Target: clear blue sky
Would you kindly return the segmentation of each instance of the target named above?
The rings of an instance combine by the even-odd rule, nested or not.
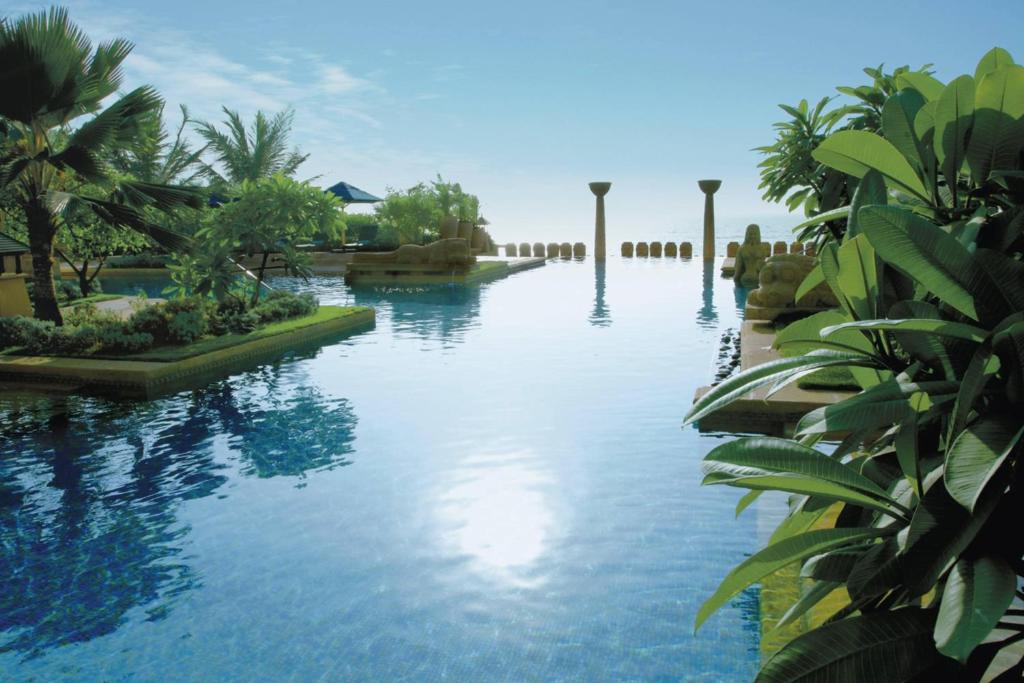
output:
[[[782,116],[776,105],[835,94],[834,86],[863,84],[862,66],[934,63],[940,79],[972,70],[979,56],[996,44],[1023,60],[1024,0],[985,0],[974,5],[944,0],[833,2],[602,2],[287,2],[98,0],[68,3],[73,16],[96,38],[124,35],[138,44],[127,65],[128,85],[152,83],[167,97],[170,110],[181,101],[202,118],[217,117],[221,104],[246,112],[292,106],[296,112],[295,143],[311,155],[299,176],[321,175],[324,185],[343,179],[374,193],[428,179],[438,172],[477,193],[498,239],[585,239],[592,231],[593,200],[585,184],[591,180],[612,180],[608,207],[610,240],[696,237],[702,203],[695,181],[704,176],[724,179],[717,206],[723,223],[782,214],[784,209],[759,201],[755,146],[772,141],[772,123]],[[46,6],[4,3],[7,14]]]

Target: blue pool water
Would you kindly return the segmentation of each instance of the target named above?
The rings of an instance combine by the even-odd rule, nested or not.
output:
[[[757,514],[733,519],[738,491],[700,487],[699,461],[720,440],[679,426],[696,387],[713,377],[721,333],[739,324],[735,291],[700,262],[612,259],[606,264],[561,261],[476,288],[435,288],[416,291],[348,290],[337,277],[275,284],[315,291],[324,303],[355,303],[377,307],[376,330],[313,351],[297,353],[201,389],[148,402],[18,396],[0,398],[0,681],[476,681],[749,680],[758,666],[757,592],[746,592],[693,635],[693,615],[724,574],[756,546]]]

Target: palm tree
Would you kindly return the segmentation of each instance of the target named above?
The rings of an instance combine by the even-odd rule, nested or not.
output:
[[[36,316],[62,324],[52,276],[55,235],[66,211],[75,208],[89,210],[104,222],[140,232],[171,248],[187,248],[189,240],[146,219],[145,211],[149,206],[167,212],[181,206],[200,207],[203,195],[191,188],[132,180],[116,180],[105,162],[110,150],[128,144],[136,135],[140,120],[163,105],[156,91],[148,86],[136,88],[105,108],[100,103],[118,90],[123,76],[120,66],[134,45],[120,38],[98,45],[94,51],[88,37],[69,19],[66,9],[56,8],[0,24],[0,133],[4,142],[0,160],[0,191],[12,194],[14,203],[23,212],[31,249]],[[110,188],[110,194],[101,199],[67,189],[91,185]],[[74,128],[73,121],[89,114],[89,120]]]
[[[211,166],[207,166],[208,173],[216,184],[238,184],[246,180],[253,181],[279,174],[290,176],[309,157],[300,153],[298,149],[288,150],[288,137],[291,131],[293,115],[292,110],[286,110],[269,117],[262,111],[257,112],[251,128],[247,130],[239,113],[224,107],[226,132],[223,132],[210,122],[198,123],[196,130],[206,141],[210,150],[224,172],[219,172]]]
[[[131,144],[112,150],[111,163],[116,169],[136,179],[154,183],[195,185],[202,182],[206,167],[201,162],[202,154],[206,151],[207,145],[195,150],[185,136],[186,126],[195,123],[185,105],[180,105],[181,121],[172,140],[164,124],[163,107],[140,118],[138,134]]]

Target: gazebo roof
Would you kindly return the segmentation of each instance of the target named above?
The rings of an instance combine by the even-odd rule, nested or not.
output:
[[[0,255],[14,255],[27,253],[31,250],[28,246],[1,233],[0,234]]]
[[[330,192],[347,203],[375,203],[383,200],[356,187],[344,182],[338,182],[338,183],[326,189],[325,192]]]

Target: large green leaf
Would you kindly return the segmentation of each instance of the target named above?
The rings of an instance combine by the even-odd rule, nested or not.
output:
[[[884,205],[888,203],[888,199],[884,179],[878,171],[870,170],[859,182],[852,198],[849,208],[849,217],[847,225],[847,239],[855,237],[859,232],[859,227],[857,215],[861,207],[871,205]]]
[[[878,366],[876,361],[862,354],[824,350],[820,350],[803,356],[772,361],[746,370],[716,385],[695,402],[686,416],[684,425],[700,419],[739,398],[763,386],[773,383],[793,381],[808,373],[824,367],[843,365],[870,367]]]
[[[844,548],[817,555],[808,559],[801,568],[800,577],[821,580],[842,582],[846,581],[853,567],[866,550],[866,548],[858,548],[848,549]]]
[[[825,165],[858,178],[863,178],[869,170],[876,170],[884,177],[887,186],[901,189],[925,201],[929,200],[927,190],[912,166],[893,144],[878,135],[864,131],[846,130],[835,133],[821,143],[812,153],[814,159]]]
[[[838,208],[823,212],[809,218],[793,227],[792,231],[795,233],[804,228],[816,225],[833,220],[845,219],[849,216],[850,210],[850,206],[844,206]]]
[[[943,593],[934,632],[935,642],[940,652],[965,663],[972,650],[987,637],[1013,601],[1017,581],[1015,573],[1003,559],[996,556],[987,556],[973,560],[964,558],[958,561],[950,573]]]
[[[857,352],[873,353],[874,349],[861,334],[854,332],[836,335],[831,339],[822,338],[822,331],[851,322],[849,317],[837,310],[831,309],[819,312],[791,323],[777,333],[773,345],[787,356],[793,356],[824,348]]]
[[[810,531],[785,539],[760,550],[732,570],[722,582],[717,590],[699,609],[695,622],[696,631],[711,615],[738,593],[767,576],[788,565],[830,550],[861,542],[868,539],[886,535],[888,531],[875,528],[834,528]]]
[[[944,481],[949,494],[968,510],[973,511],[983,490],[1020,440],[1024,430],[1017,421],[1000,416],[986,416],[973,423],[958,435],[946,454]]]
[[[936,319],[881,319],[879,320],[864,320],[835,324],[821,330],[822,337],[827,338],[842,332],[852,330],[880,330],[909,333],[916,333],[948,337],[976,343],[982,342],[988,335],[987,331],[976,326],[960,323]]]
[[[940,97],[944,87],[942,83],[933,77],[922,72],[905,72],[897,76],[897,85],[901,88],[912,88],[918,92],[930,101],[936,100]]]
[[[875,251],[865,235],[859,235],[847,240],[839,247],[837,254],[839,266],[838,281],[857,320],[878,318],[879,271]]]
[[[785,627],[797,619],[834,591],[842,586],[842,582],[828,581],[816,581],[808,590],[803,593],[797,602],[793,603],[771,630],[774,631]]]
[[[912,89],[906,89],[888,97],[883,105],[881,118],[884,137],[895,146],[898,151],[918,169],[920,175],[924,177],[929,167],[931,152],[923,148],[914,129],[914,120],[926,101],[923,95]]]
[[[866,681],[908,681],[935,665],[941,657],[935,648],[932,638],[936,612],[913,607],[896,610],[866,614],[836,621],[799,636],[774,655],[764,666],[756,679],[757,683],[852,683]]]
[[[879,486],[855,469],[819,451],[788,439],[772,437],[745,437],[716,447],[705,457],[702,468],[706,476],[712,474],[727,474],[731,476],[758,475],[766,473],[789,473],[836,483],[854,489],[860,490],[881,500],[891,500]]]
[[[802,299],[816,287],[825,282],[825,276],[820,263],[814,266],[798,287],[794,295],[794,301],[798,302]]]
[[[970,269],[970,254],[956,239],[937,226],[902,208],[887,206],[867,206],[862,209],[859,216],[861,228],[881,258],[915,280],[946,303],[973,319],[978,319],[973,295],[963,286],[958,278]]]
[[[724,444],[711,451],[703,462],[704,484],[722,484],[758,490],[779,490],[852,503],[890,514],[896,504],[880,487],[854,469],[820,452],[789,440],[770,437],[749,437]]]
[[[824,434],[857,430],[868,430],[886,428],[902,421],[919,409],[912,399],[917,394],[923,393],[935,397],[948,397],[951,402],[958,385],[953,382],[933,382],[917,383],[901,382],[893,378],[844,400],[809,412],[800,420],[796,428],[797,435]]]
[[[994,170],[1014,170],[1019,168],[1019,154],[1024,143],[1024,67],[1012,65],[999,68],[983,77],[976,87],[974,124],[966,154],[973,180],[979,184],[983,183]]]
[[[933,588],[939,578],[956,560],[972,541],[992,513],[1002,496],[1002,487],[990,486],[985,488],[973,511],[969,512],[951,497],[944,486],[936,484],[927,489],[915,512],[908,530],[901,565],[903,580],[910,598],[923,595]]]
[[[975,91],[975,83],[971,77],[963,75],[950,82],[939,99],[935,112],[934,151],[950,189],[955,192],[957,178],[964,163],[968,133],[973,123]]]
[[[1010,53],[1003,48],[995,47],[985,54],[978,63],[974,76],[975,82],[980,82],[983,77],[996,70],[1015,63]]]
[[[846,580],[846,586],[850,596],[854,600],[881,595],[887,592],[901,580],[896,538],[890,537],[874,545],[862,554],[851,570]]]

